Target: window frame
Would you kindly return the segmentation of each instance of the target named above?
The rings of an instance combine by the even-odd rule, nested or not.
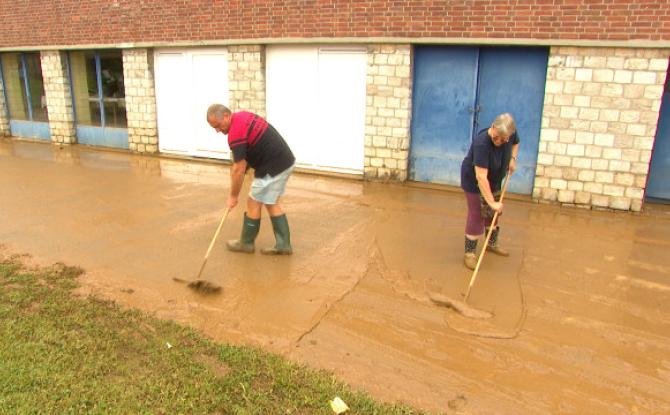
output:
[[[128,123],[126,118],[126,125],[123,127],[107,125],[107,121],[105,111],[105,100],[103,88],[102,77],[101,50],[95,49],[89,49],[80,51],[71,50],[67,51],[67,65],[69,82],[72,87],[73,81],[71,59],[71,52],[89,52],[93,54],[95,65],[95,74],[96,78],[97,94],[95,102],[97,102],[100,110],[100,126],[81,124],[82,126],[96,127],[104,129],[109,128],[117,128],[128,129]],[[77,119],[76,99],[74,91],[72,91],[71,96],[74,119],[77,125],[80,125],[78,118]],[[123,51],[120,57],[123,66]],[[125,99],[125,90],[124,92],[124,101]]]
[[[4,77],[4,72],[2,63],[2,59],[0,59],[0,82],[2,82],[3,89],[4,109],[4,114],[3,114],[6,118],[8,122],[10,118],[9,109],[9,108],[6,89],[6,85]]]
[[[26,60],[26,55],[29,53],[33,53],[38,56],[40,64],[40,75],[42,78],[42,90],[46,96],[46,91],[44,83],[44,76],[41,67],[41,54],[38,52],[13,52],[18,55],[20,67],[19,69],[22,80],[22,86],[25,99],[23,103],[26,109],[27,119],[20,121],[33,122],[49,122],[48,112],[48,108],[47,106],[46,120],[35,120],[32,105],[32,95],[30,91],[30,80],[28,76],[28,72]],[[4,74],[4,69],[2,64],[2,60],[0,60],[0,77],[2,77],[3,89],[3,94],[5,101],[5,114],[8,120],[11,120],[11,113],[7,96],[6,86]]]

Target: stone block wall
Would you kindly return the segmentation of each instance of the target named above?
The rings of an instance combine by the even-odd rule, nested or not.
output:
[[[220,102],[227,106],[234,112],[244,110],[253,112],[266,118],[266,89],[265,72],[264,47],[259,45],[228,46],[228,68],[229,90],[229,103]]]
[[[640,211],[642,206],[650,159],[653,146],[670,51],[659,49],[553,47],[550,53],[537,167],[533,193],[535,199],[585,207]]]
[[[43,51],[41,54],[41,62],[44,87],[45,91],[51,139],[52,143],[67,144],[72,144],[77,142],[70,82],[68,73],[66,52],[54,51]]]
[[[365,149],[364,176],[369,180],[384,180],[403,181],[407,180],[409,154],[411,102],[411,45],[372,45],[368,47],[368,54],[366,106]]]
[[[4,83],[2,77],[0,77],[0,137],[5,137],[10,135],[10,131],[9,124],[7,104],[6,105],[4,90]]]
[[[126,109],[127,115],[129,147],[131,151],[142,153],[154,153],[158,152],[156,100],[152,52],[147,49],[124,49],[123,54],[123,63]]]

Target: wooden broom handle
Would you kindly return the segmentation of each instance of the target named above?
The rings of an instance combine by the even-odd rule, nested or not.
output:
[[[199,279],[204,269],[209,256],[217,238],[230,210],[231,209],[227,207],[216,231],[207,251],[200,269],[195,280]]]
[[[500,212],[496,211],[492,220],[489,230],[486,235],[485,244],[481,251],[467,290],[464,301],[467,302],[473,285],[479,270],[480,266],[488,245],[491,235],[496,224],[499,213]],[[505,195],[508,183],[512,173],[508,169],[508,173],[505,180],[499,201],[502,203]]]

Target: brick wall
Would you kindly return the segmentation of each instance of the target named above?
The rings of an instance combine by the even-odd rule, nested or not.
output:
[[[150,50],[144,49],[125,49],[123,53],[123,65],[129,144],[129,150],[144,153],[154,153],[158,151],[157,123],[155,89],[152,54]]]
[[[265,117],[266,115],[266,94],[264,48],[259,45],[228,46],[228,68],[229,90],[230,98],[229,103],[221,103],[228,105],[232,111],[250,111]]]
[[[670,40],[670,0],[631,1],[627,0],[456,0],[452,1],[436,0],[384,1],[376,0],[321,0],[317,1],[291,0],[281,1],[259,0],[243,2],[237,0],[216,2],[200,0],[177,2],[161,0],[92,0],[83,2],[71,0],[33,2],[0,0],[0,47],[97,44],[118,44],[128,42],[154,42],[203,41],[217,39],[344,37],[427,37],[512,39]]]
[[[364,174],[366,179],[390,180],[403,181],[407,179],[409,144],[409,130],[411,99],[411,72],[410,45],[373,45],[368,48],[368,65],[367,76],[365,148]]]
[[[547,77],[542,126],[533,198],[590,207],[637,211],[641,209],[656,129],[670,51],[654,49],[577,48],[567,47],[551,48]]]
[[[5,101],[4,88],[4,84],[1,76],[0,79],[0,137],[5,137],[10,135],[9,120],[7,114],[7,106]]]
[[[76,142],[76,131],[74,123],[74,115],[72,101],[71,91],[67,69],[67,60],[65,52],[53,51],[43,51],[41,54],[41,65],[48,113],[51,141],[55,143],[66,144],[71,144]]]

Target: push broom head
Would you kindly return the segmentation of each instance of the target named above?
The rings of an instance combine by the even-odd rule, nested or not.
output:
[[[184,283],[190,288],[195,291],[201,294],[216,294],[221,292],[222,287],[208,281],[199,279],[190,281],[177,278],[173,278],[174,282]]]
[[[221,287],[208,281],[202,280],[195,280],[197,281],[192,281],[187,284],[187,288],[188,287],[202,294],[213,294],[221,292]]]

